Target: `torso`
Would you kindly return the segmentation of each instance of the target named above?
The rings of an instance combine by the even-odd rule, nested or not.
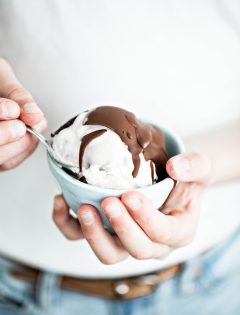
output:
[[[238,34],[213,1],[190,4],[184,1],[179,6],[178,1],[169,3],[165,1],[122,1],[86,2],[82,1],[64,2],[60,1],[22,2],[18,4],[10,0],[0,1],[0,55],[8,59],[20,80],[32,93],[45,113],[49,121],[49,133],[71,117],[85,109],[101,105],[117,105],[167,124],[184,137],[231,120],[240,114],[239,106],[240,96],[239,76],[240,72],[240,43]],[[0,251],[8,255],[39,267],[61,272],[87,276],[114,276],[144,272],[163,267],[177,261],[185,259],[218,242],[240,223],[240,212],[228,206],[228,212],[219,209],[225,202],[224,195],[217,202],[217,210],[203,211],[202,221],[197,240],[189,247],[175,253],[164,261],[138,261],[130,259],[115,266],[105,266],[99,263],[84,241],[71,243],[63,238],[57,230],[51,219],[52,197],[58,190],[48,170],[44,150],[40,147],[32,157],[15,170],[0,174],[1,197],[0,220]],[[215,222],[215,230],[208,229],[209,222]],[[232,18],[234,22],[234,7],[228,5],[227,9],[233,13]],[[210,197],[209,205],[205,201],[205,208],[214,207]],[[218,222],[213,221],[218,209]],[[224,222],[230,230],[221,228]],[[209,239],[206,243],[206,232]]]

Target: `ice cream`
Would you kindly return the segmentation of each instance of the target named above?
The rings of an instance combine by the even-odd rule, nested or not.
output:
[[[116,189],[131,189],[149,186],[162,179],[167,176],[165,166],[168,159],[165,146],[164,136],[160,129],[153,125],[144,123],[138,120],[134,114],[118,107],[108,106],[101,106],[91,110],[83,112],[71,119],[52,134],[53,140],[53,147],[57,156],[64,163],[72,165],[71,175],[84,182],[98,187]]]

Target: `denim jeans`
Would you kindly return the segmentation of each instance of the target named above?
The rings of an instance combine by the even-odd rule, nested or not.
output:
[[[37,284],[34,285],[26,281],[18,280],[11,276],[9,271],[12,267],[12,263],[6,259],[0,257],[0,315],[96,315],[181,315],[240,315],[240,229],[230,237],[213,249],[205,254],[185,262],[183,270],[178,276],[159,285],[155,292],[148,296],[126,301],[104,299],[65,290],[59,289],[58,285],[59,275],[48,272],[43,272]]]

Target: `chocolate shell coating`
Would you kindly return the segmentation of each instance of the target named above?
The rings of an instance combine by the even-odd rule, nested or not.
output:
[[[100,125],[110,129],[116,133],[127,146],[130,153],[131,153],[134,167],[132,173],[134,179],[138,174],[140,166],[140,154],[142,153],[146,161],[150,160],[151,171],[153,182],[154,180],[153,163],[154,163],[158,180],[159,181],[167,177],[166,164],[168,157],[166,150],[164,136],[161,130],[157,127],[153,125],[144,123],[138,120],[134,114],[118,107],[110,106],[100,106],[93,110],[89,111],[84,125]],[[83,137],[79,151],[79,169],[82,170],[82,161],[84,153],[86,147],[92,140],[106,132],[104,128],[90,133]],[[59,133],[62,130],[71,126],[77,117],[77,115],[67,122],[51,135],[53,137]]]
[[[132,156],[134,167],[132,173],[133,177],[136,177],[139,171],[140,165],[140,155],[142,152],[146,161],[150,160],[155,164],[158,181],[167,177],[166,169],[165,168],[168,158],[165,146],[165,141],[164,136],[160,129],[153,125],[149,124],[145,124],[138,120],[134,114],[118,107],[110,106],[101,106],[89,112],[87,119],[84,125],[99,125],[107,127],[115,132],[127,146]]]

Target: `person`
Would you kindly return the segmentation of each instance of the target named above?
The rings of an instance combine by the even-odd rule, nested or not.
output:
[[[237,253],[240,240],[239,223],[239,181],[211,188],[203,200],[203,194],[211,180],[210,160],[202,153],[191,152],[191,148],[207,152],[212,159],[218,182],[240,177],[237,158],[239,151],[239,125],[235,118],[239,113],[239,89],[237,85],[240,66],[239,55],[240,45],[236,39],[235,18],[237,3],[197,2],[193,5],[183,1],[180,7],[174,0],[170,5],[165,2],[91,2],[73,1],[69,3],[62,1],[20,2],[0,0],[0,131],[1,209],[0,250],[0,314],[160,314],[223,314],[234,315],[239,313],[240,303],[236,293],[240,283],[239,271],[240,263]],[[180,182],[174,189],[163,209],[156,211],[144,196],[136,192],[127,192],[119,198],[109,197],[102,202],[102,207],[118,236],[111,236],[103,228],[95,208],[89,205],[82,205],[76,217],[72,216],[66,203],[49,175],[44,151],[40,148],[30,157],[37,145],[36,139],[26,132],[26,123],[40,132],[46,131],[48,119],[49,130],[53,130],[61,123],[84,109],[107,103],[113,105],[122,105],[146,116],[152,116],[173,126],[186,140],[190,153],[184,153],[169,160],[166,166],[168,175]],[[52,223],[50,211],[53,193],[58,193],[54,200],[53,220],[66,238],[62,237]],[[206,205],[200,210],[202,199]]]

